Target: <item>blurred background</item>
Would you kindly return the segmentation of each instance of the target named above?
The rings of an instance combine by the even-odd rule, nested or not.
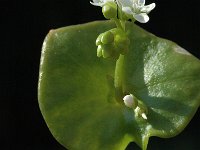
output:
[[[44,39],[49,30],[65,26],[84,23],[96,20],[104,20],[101,12],[101,8],[92,6],[88,0],[12,0],[0,0],[0,14],[1,46],[0,50],[1,78],[0,85],[1,89],[0,94],[0,149],[3,150],[64,150],[64,148],[53,138],[46,125],[43,119],[39,109],[37,97],[37,88],[41,48]],[[146,24],[137,24],[140,26],[158,36],[169,39],[177,43],[184,48],[200,59],[200,49],[199,44],[200,36],[200,17],[199,8],[196,0],[147,0],[146,4],[154,2],[157,4],[156,9],[150,13],[150,21]],[[191,121],[182,134],[170,139],[162,139],[154,137],[150,139],[149,149],[154,150],[200,150],[200,109]],[[127,149],[140,150],[135,144],[131,143]]]

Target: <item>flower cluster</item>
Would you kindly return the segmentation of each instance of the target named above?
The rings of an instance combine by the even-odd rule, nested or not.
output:
[[[145,0],[112,0],[92,0],[94,1],[90,3],[96,6],[100,6],[103,7],[109,5],[107,4],[112,4],[117,3],[117,5],[120,10],[119,12],[122,12],[126,17],[120,19],[124,20],[123,19],[127,20],[131,19],[132,20],[136,20],[141,23],[145,23],[149,21],[149,18],[148,13],[156,7],[155,3],[149,4],[150,5],[145,5]],[[123,16],[122,14],[121,16]]]
[[[117,61],[116,63],[114,83],[115,89],[115,94],[117,98],[124,101],[124,105],[134,110],[135,114],[135,117],[140,117],[147,120],[147,116],[148,110],[146,105],[142,101],[138,99],[132,94],[126,95],[122,98],[122,95],[124,95],[122,80],[124,57],[128,52],[130,43],[128,31],[127,33],[126,29],[125,24],[127,20],[137,21],[141,23],[145,23],[149,21],[148,13],[155,8],[155,2],[149,5],[145,5],[145,0],[93,0],[93,2],[89,2],[93,5],[102,7],[102,13],[106,19],[112,19],[115,23],[117,27],[109,30],[99,35],[96,40],[97,52],[97,56],[105,58],[111,58]]]
[[[96,45],[98,46],[97,51],[97,55],[98,57],[109,58],[118,59],[119,55],[125,55],[127,53],[130,42],[127,36],[123,31],[123,30],[116,28],[114,28],[99,35],[96,41]]]

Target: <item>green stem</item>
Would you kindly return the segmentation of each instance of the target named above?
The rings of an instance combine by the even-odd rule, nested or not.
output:
[[[116,100],[121,103],[124,101],[122,101],[123,97],[123,81],[124,77],[123,76],[124,60],[124,55],[120,55],[119,58],[116,63],[115,71],[114,84],[115,88],[116,92],[115,90],[116,95],[115,93],[116,97]]]
[[[114,83],[115,87],[120,87],[122,84],[122,78],[123,74],[122,76],[123,70],[123,65],[124,59],[124,55],[120,55],[119,58],[116,63],[115,74],[115,79]]]
[[[125,31],[125,21],[117,19],[114,19],[115,23],[117,27],[118,28],[119,28]]]
[[[124,20],[120,20],[120,22],[121,26],[125,33],[125,21]]]
[[[115,23],[117,27],[118,28],[123,29],[123,27],[119,19],[114,19]]]
[[[115,95],[116,99],[119,103],[123,103],[123,99],[122,101],[124,95],[123,90],[123,75],[124,59],[124,55],[121,55],[121,53],[116,63],[115,72],[114,82],[115,90]],[[125,32],[125,21],[120,20],[118,19],[114,19],[116,26],[121,29]]]

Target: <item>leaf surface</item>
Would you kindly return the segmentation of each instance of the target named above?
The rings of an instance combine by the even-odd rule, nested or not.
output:
[[[148,109],[147,120],[135,117],[133,110],[123,105],[116,102],[113,84],[113,80],[115,65],[113,60],[98,58],[96,52],[95,40],[99,34],[114,27],[114,23],[107,21],[101,21],[81,25],[71,26],[50,31],[44,42],[41,59],[39,86],[39,103],[41,111],[48,126],[53,135],[62,145],[71,150],[121,150],[125,149],[130,142],[134,141],[144,150],[146,149],[148,143],[149,137],[156,136],[166,138],[174,136],[181,132],[189,122],[199,107],[200,101],[200,61],[175,43],[158,37],[148,32],[133,24],[127,24],[127,32],[131,42],[129,53],[125,56],[124,69],[124,90],[133,94],[147,105]]]

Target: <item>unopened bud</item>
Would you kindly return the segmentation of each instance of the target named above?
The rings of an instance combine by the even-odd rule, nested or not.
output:
[[[102,48],[100,44],[97,49],[97,57],[101,57],[102,55]]]
[[[104,44],[106,45],[101,45],[102,48],[102,52],[103,58],[108,58],[112,56],[113,50],[113,46],[110,44]]]
[[[103,34],[101,38],[101,42],[104,44],[109,44],[113,42],[114,40],[114,36],[112,32],[108,31],[104,33]]]
[[[123,54],[123,55],[127,53],[129,47],[130,41],[126,36],[122,36],[118,35],[115,37],[115,45],[116,47],[119,51],[119,53]]]
[[[96,46],[100,45],[101,43],[102,45],[101,40],[101,39],[103,35],[103,33],[99,35],[96,40]]]
[[[137,101],[131,93],[130,95],[128,95],[124,96],[123,101],[124,99],[124,103],[127,107],[135,109],[137,106],[138,102]]]
[[[141,101],[139,101],[138,104],[137,108],[136,106],[135,112],[136,116],[139,116],[146,120],[147,120],[148,109],[147,108],[145,104]]]
[[[116,18],[117,16],[117,6],[115,2],[108,2],[110,3],[106,3],[102,8],[102,12],[105,18],[108,19]]]

